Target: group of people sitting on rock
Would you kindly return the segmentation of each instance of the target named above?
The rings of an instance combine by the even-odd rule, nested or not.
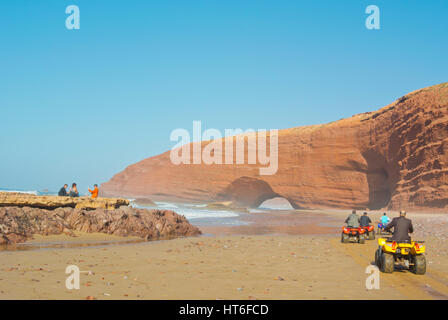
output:
[[[390,240],[395,241],[410,241],[411,239],[408,233],[413,233],[413,228],[412,221],[406,218],[406,211],[401,210],[399,216],[400,217],[393,218],[391,222],[389,217],[384,213],[380,220],[382,225],[384,226],[384,231],[390,231],[393,227],[393,234]],[[356,228],[369,226],[372,222],[366,211],[360,218],[356,213],[356,209],[350,214],[345,221],[348,227]]]
[[[58,195],[61,196],[75,197],[79,197],[79,193],[77,188],[77,184],[75,183],[73,183],[71,188],[70,188],[68,192],[67,191],[68,185],[66,184],[59,190]],[[97,183],[96,185],[95,183],[94,186],[93,190],[89,189],[88,190],[91,194],[91,198],[95,199],[96,197],[97,199],[99,191]]]

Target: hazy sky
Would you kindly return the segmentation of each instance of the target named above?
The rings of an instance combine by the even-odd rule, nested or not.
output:
[[[0,1],[0,187],[39,190],[46,188],[56,190],[64,183],[77,182],[83,192],[92,184],[105,182],[128,165],[170,149],[175,143],[169,140],[171,130],[178,128],[191,129],[193,120],[201,120],[205,128],[267,128],[283,128],[334,121],[357,113],[374,110],[413,90],[448,81],[448,1],[408,0],[353,0],[335,1],[237,0],[121,1],[79,0],[27,1]],[[372,3],[381,9],[381,30],[367,30],[365,9]],[[80,30],[67,30],[65,8],[73,3],[80,8]]]

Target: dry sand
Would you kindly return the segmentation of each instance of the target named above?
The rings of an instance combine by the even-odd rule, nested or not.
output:
[[[252,218],[252,230],[248,226],[232,229],[222,228],[221,233],[215,228],[215,235],[154,242],[132,243],[138,240],[95,234],[80,234],[76,239],[64,236],[36,237],[30,245],[42,247],[38,250],[0,251],[0,299],[85,299],[90,296],[96,299],[448,299],[448,257],[446,249],[447,217],[442,215],[410,215],[418,229],[417,236],[425,236],[427,247],[428,270],[426,275],[418,276],[406,271],[380,275],[380,290],[367,290],[365,286],[365,268],[372,263],[377,241],[367,241],[365,245],[340,243],[340,222],[348,213],[343,211],[306,212],[306,223],[299,223],[295,230],[293,221],[304,212],[291,213],[289,225],[275,216]],[[66,266],[75,264],[83,271],[90,271],[94,274],[82,273],[80,290],[69,290],[65,288]],[[66,248],[58,248],[51,245],[65,243]],[[86,243],[95,245],[90,247],[77,247]],[[440,234],[435,237],[434,224]],[[263,223],[268,218],[269,226]],[[317,218],[313,224],[312,215]],[[103,244],[113,242],[119,245]],[[375,218],[380,214],[372,213]]]

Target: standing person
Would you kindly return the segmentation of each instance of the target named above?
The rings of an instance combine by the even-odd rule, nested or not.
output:
[[[98,197],[99,189],[98,190],[98,185],[96,184],[95,183],[94,188],[93,190],[88,189],[88,190],[91,194],[91,198],[95,199],[96,198]]]
[[[410,241],[411,239],[409,235],[409,233],[413,233],[413,227],[412,222],[411,220],[406,218],[406,211],[402,210],[400,212],[400,216],[395,218],[386,226],[385,231],[389,231],[392,227],[394,228],[392,237],[388,240],[395,241]]]
[[[365,227],[369,226],[372,222],[370,218],[369,216],[368,218],[367,212],[364,212],[363,216],[360,217],[360,223],[361,227]]]
[[[68,195],[66,190],[68,186],[67,184],[63,184],[65,185],[59,190],[58,195],[59,196],[66,196]]]
[[[352,212],[347,218],[345,221],[346,224],[347,222],[347,226],[350,227],[355,228],[359,228],[359,218],[357,214],[356,215],[356,210],[352,210]]]
[[[79,197],[79,192],[78,192],[76,183],[73,183],[72,186],[69,191],[68,196],[73,197]]]

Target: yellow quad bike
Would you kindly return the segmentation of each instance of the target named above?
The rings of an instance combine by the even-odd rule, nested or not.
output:
[[[424,241],[392,241],[387,238],[380,238],[378,241],[379,246],[375,253],[375,263],[383,273],[392,273],[394,270],[395,264],[401,265],[406,267],[414,273],[418,275],[422,275],[426,273],[425,245],[423,245]]]

